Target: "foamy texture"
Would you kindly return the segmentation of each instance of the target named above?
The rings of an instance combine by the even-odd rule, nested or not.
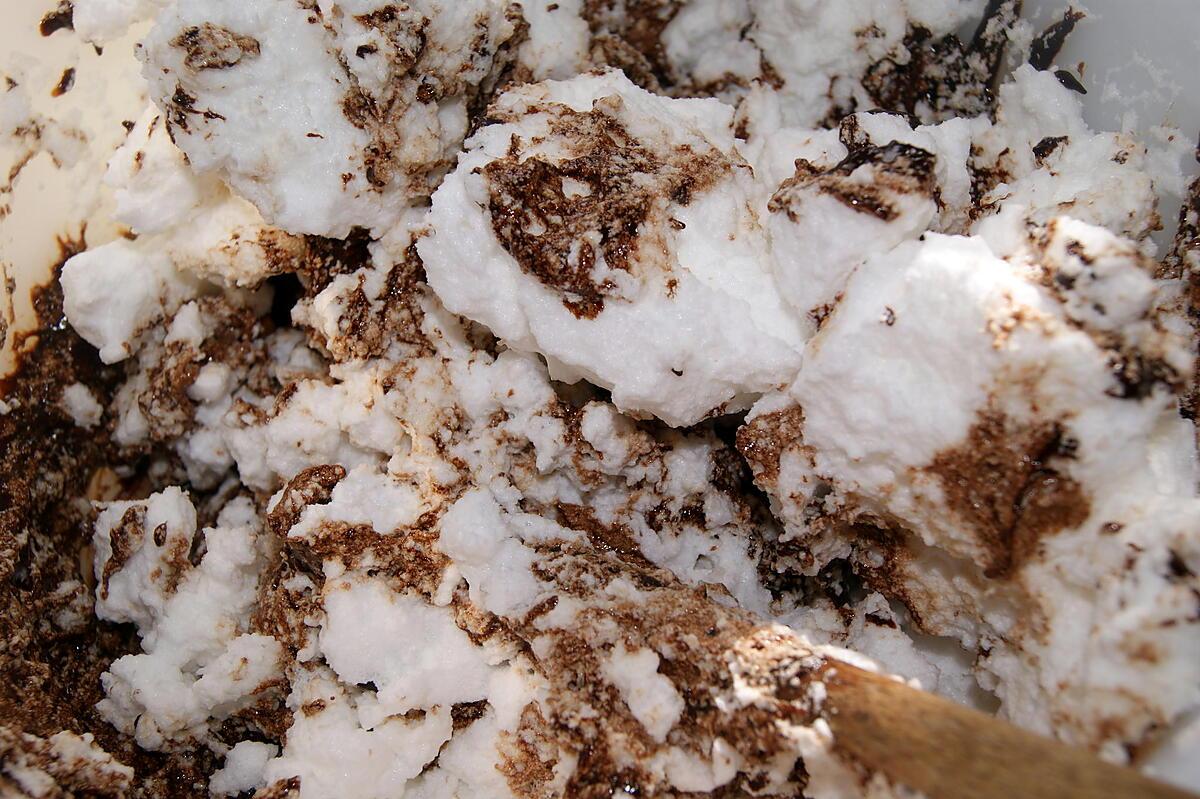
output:
[[[1135,246],[1080,222],[1058,219],[1031,239],[1042,243],[1002,261],[980,239],[931,235],[866,262],[847,283],[844,298],[811,343],[796,384],[752,413],[742,441],[764,485],[778,496],[789,533],[807,542],[815,570],[836,556],[857,559],[903,593],[925,629],[989,650],[976,667],[1001,698],[1005,715],[1027,726],[1094,746],[1142,738],[1155,717],[1176,715],[1194,702],[1185,639],[1165,617],[1187,612],[1166,564],[1183,545],[1176,526],[1195,495],[1191,467],[1180,451],[1175,395],[1191,363],[1184,342],[1163,330],[1152,309],[1156,289]],[[855,518],[890,518],[895,539],[856,539],[841,532]],[[1092,608],[1120,602],[1123,612],[1086,624]],[[896,545],[912,555],[893,564],[885,559]],[[1117,683],[1128,686],[1120,697],[1106,690]],[[985,230],[1006,224],[998,217]]]
[[[768,796],[901,796],[907,792],[841,754],[824,716],[824,685],[805,676],[831,659],[918,680],[927,687],[1118,760],[1155,744],[1200,704],[1195,608],[1200,567],[1193,429],[1177,412],[1194,357],[1183,289],[1195,259],[1181,251],[1172,281],[1154,278],[1153,243],[1162,156],[1123,136],[1089,131],[1075,96],[1049,73],[1022,66],[1000,87],[994,113],[982,81],[999,42],[1032,34],[997,17],[966,60],[932,64],[927,91],[878,113],[921,28],[940,38],[981,10],[982,2],[521,3],[302,4],[182,0],[164,4],[141,51],[154,105],[134,125],[104,177],[119,220],[134,235],[75,256],[62,271],[68,321],[124,373],[110,402],[66,386],[59,407],[80,425],[112,425],[113,444],[159,488],[146,499],[100,505],[93,532],[99,618],[136,625],[143,651],[116,660],[104,676],[100,714],[147,749],[206,747],[225,760],[209,784],[214,793],[338,797],[563,796],[617,784],[640,796],[742,789]],[[82,31],[99,39],[153,8],[78,0]],[[26,118],[16,93],[0,101],[5,121]]]
[[[159,16],[142,49],[153,99],[166,111],[175,139],[198,171],[218,173],[270,221],[291,232],[344,237],[355,225],[384,232],[411,202],[429,194],[435,180],[451,162],[467,129],[466,106],[495,67],[498,53],[514,31],[504,2],[484,0],[448,7],[434,0],[399,7],[365,0],[351,3],[279,6],[269,2],[204,2],[189,0],[171,5]]]
[[[655,415],[672,425],[689,425],[714,412],[733,411],[796,372],[802,330],[781,305],[769,270],[766,234],[757,216],[755,188],[727,130],[730,111],[713,100],[666,100],[637,89],[617,72],[563,83],[551,82],[508,93],[492,111],[508,122],[483,129],[435,196],[429,220],[431,234],[417,242],[432,287],[449,309],[482,322],[513,347],[545,355],[559,380],[585,379],[611,390],[615,404],[624,411]],[[510,221],[503,205],[535,201],[538,191],[560,191],[566,211],[541,208],[536,219]],[[647,191],[634,207],[586,207],[593,192],[629,193]],[[566,174],[575,169],[569,158],[598,157],[603,163],[591,186]],[[547,181],[524,198],[518,194],[526,162],[544,165],[536,179]],[[544,252],[523,226],[547,226],[557,252]],[[623,130],[617,144],[597,129],[606,125]],[[514,137],[521,143],[515,156],[509,149]],[[636,227],[632,236],[621,225]]]

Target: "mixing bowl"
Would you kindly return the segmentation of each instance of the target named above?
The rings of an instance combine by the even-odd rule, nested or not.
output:
[[[34,112],[57,119],[67,138],[54,144],[54,157],[42,150],[29,158],[26,149],[0,142],[0,176],[16,175],[0,198],[0,341],[0,376],[11,372],[20,333],[32,326],[30,290],[49,279],[63,243],[82,239],[93,246],[121,234],[110,215],[111,199],[95,177],[103,168],[105,158],[125,134],[111,119],[137,119],[146,102],[136,78],[137,63],[128,56],[145,27],[139,27],[101,49],[84,45],[68,30],[41,36],[38,23],[53,6],[46,0],[8,0],[4,25],[0,27],[0,72],[12,75],[31,95]],[[1200,7],[1195,0],[1090,0],[1087,19],[1070,38],[1058,61],[1080,75],[1089,93],[1082,99],[1089,122],[1097,129],[1126,130],[1151,140],[1165,136],[1162,127],[1172,127],[1191,142],[1200,128],[1200,92],[1196,91],[1195,65],[1200,61]],[[1194,722],[1161,748],[1149,765],[1184,775],[1191,786],[1200,788],[1200,723]],[[1050,22],[1064,7],[1062,0],[1029,0],[1026,14],[1039,26]],[[1173,228],[1179,198],[1166,195],[1162,206],[1167,238]],[[72,90],[56,97],[50,92],[68,69],[74,69]],[[5,126],[5,107],[0,94],[0,134]],[[1184,170],[1194,172],[1195,164],[1184,164]]]

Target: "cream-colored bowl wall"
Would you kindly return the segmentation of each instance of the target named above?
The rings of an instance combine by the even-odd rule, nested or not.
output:
[[[44,38],[38,31],[39,22],[58,0],[0,0],[0,76],[12,79],[29,99],[36,117],[55,119],[45,138],[62,137],[68,144],[51,148],[69,157],[59,166],[43,147],[21,168],[9,191],[4,190],[9,173],[28,156],[27,141],[14,142],[0,129],[0,286],[0,317],[7,329],[0,355],[0,375],[10,371],[15,334],[31,326],[30,288],[45,282],[58,256],[58,237],[77,238],[86,222],[88,243],[100,243],[117,235],[106,210],[107,194],[95,178],[105,160],[126,134],[120,120],[137,118],[147,102],[137,74],[138,64],[132,56],[136,33],[106,46],[101,54],[64,29]],[[67,68],[76,70],[73,89],[55,98],[51,93]],[[71,152],[70,139],[81,133],[87,138]],[[0,77],[0,93],[7,83]],[[0,113],[1,129],[6,118]]]

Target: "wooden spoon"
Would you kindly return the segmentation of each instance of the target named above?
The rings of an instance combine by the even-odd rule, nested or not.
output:
[[[878,674],[871,673],[839,661],[827,661],[814,676],[826,685],[827,698],[821,712],[833,731],[837,747],[861,763],[935,799],[1197,799],[1196,795],[1151,779],[1134,770],[1109,764],[1087,752],[1021,729],[1006,722]]]

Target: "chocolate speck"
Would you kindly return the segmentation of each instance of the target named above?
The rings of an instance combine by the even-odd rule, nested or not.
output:
[[[820,331],[837,306],[841,299],[843,293],[839,292],[833,302],[823,303],[813,308],[808,311],[808,316],[812,321],[816,329]]]
[[[947,502],[970,527],[983,551],[983,565],[986,576],[1002,579],[1036,554],[1039,541],[1047,536],[1080,525],[1090,513],[1090,502],[1077,482],[1056,467],[1056,462],[1072,456],[1077,445],[1067,444],[1064,450],[1065,433],[1060,423],[1019,423],[992,407],[980,412],[965,441],[957,448],[939,453],[927,469],[940,480]]]
[[[617,286],[611,281],[594,277],[599,258],[608,269],[634,273],[639,254],[648,219],[664,212],[668,201],[686,204],[694,193],[708,187],[731,169],[730,161],[717,151],[700,154],[687,147],[677,148],[664,158],[650,151],[627,132],[623,125],[600,105],[587,113],[561,109],[552,123],[552,131],[573,141],[577,155],[554,163],[536,155],[523,160],[512,150],[520,145],[515,139],[507,157],[489,163],[483,170],[489,189],[492,227],[499,240],[524,271],[560,293],[564,306],[579,318],[596,318]],[[570,190],[577,183],[585,189]]]
[[[1079,80],[1073,74],[1066,70],[1060,69],[1055,71],[1055,76],[1063,86],[1077,93],[1084,95],[1088,93],[1086,89]]]
[[[99,597],[108,598],[110,580],[113,575],[122,568],[140,544],[144,536],[145,506],[135,505],[126,510],[120,519],[109,531],[111,554],[99,576]]]
[[[1029,60],[1029,64],[1038,70],[1046,70],[1050,67],[1078,22],[1085,18],[1085,14],[1069,7],[1060,20],[1052,24],[1035,39],[1031,46]]]
[[[1110,396],[1122,399],[1141,401],[1153,395],[1155,391],[1161,387],[1169,391],[1175,391],[1182,387],[1182,378],[1172,366],[1160,359],[1146,356],[1142,353],[1136,351],[1124,353],[1113,353],[1111,357],[1111,370],[1117,385],[1105,392]]]
[[[1065,136],[1052,136],[1043,138],[1032,149],[1037,163],[1040,167],[1045,159],[1062,146],[1069,143],[1069,137]]]
[[[757,479],[769,485],[778,481],[782,453],[793,445],[803,444],[804,413],[798,405],[778,411],[763,414],[749,421],[736,432],[736,447],[750,465]]]
[[[295,776],[279,780],[266,787],[259,790],[253,794],[254,799],[294,799],[298,797],[301,784],[301,777]]]
[[[189,130],[189,116],[193,114],[200,114],[203,118],[209,120],[218,119],[225,120],[224,116],[212,110],[200,110],[195,107],[196,97],[188,93],[181,84],[177,84],[174,92],[166,102],[165,111],[170,124],[178,127],[185,132]]]
[[[191,70],[225,69],[234,66],[245,59],[257,57],[260,53],[260,44],[256,39],[250,36],[238,34],[225,28],[208,23],[197,26],[191,26],[187,28],[170,41],[172,46],[185,50],[184,64]]]
[[[885,222],[894,220],[898,215],[889,198],[889,194],[916,194],[932,196],[935,180],[936,155],[920,148],[896,141],[882,146],[866,145],[855,148],[837,165],[822,171],[802,159],[797,160],[795,174],[784,181],[768,203],[770,213],[785,212],[792,221],[797,219],[805,191],[814,188],[856,211],[869,214]],[[863,166],[873,167],[876,173],[874,181],[864,182],[851,178]]]
[[[59,30],[74,30],[73,13],[73,4],[68,0],[61,0],[56,8],[42,17],[39,26],[39,31],[42,36],[49,36]]]
[[[451,711],[452,727],[455,732],[464,729],[478,719],[483,717],[487,710],[488,704],[485,699],[472,702],[456,703],[452,705]]]
[[[896,622],[891,618],[875,613],[867,613],[864,617],[866,621],[879,626],[891,628],[897,628]]]
[[[1196,573],[1190,568],[1182,556],[1176,550],[1170,550],[1168,560],[1168,581],[1177,582],[1196,578]]]
[[[75,81],[76,70],[73,68],[66,68],[63,72],[59,80],[55,86],[51,91],[51,96],[56,97],[62,96],[73,88]]]

